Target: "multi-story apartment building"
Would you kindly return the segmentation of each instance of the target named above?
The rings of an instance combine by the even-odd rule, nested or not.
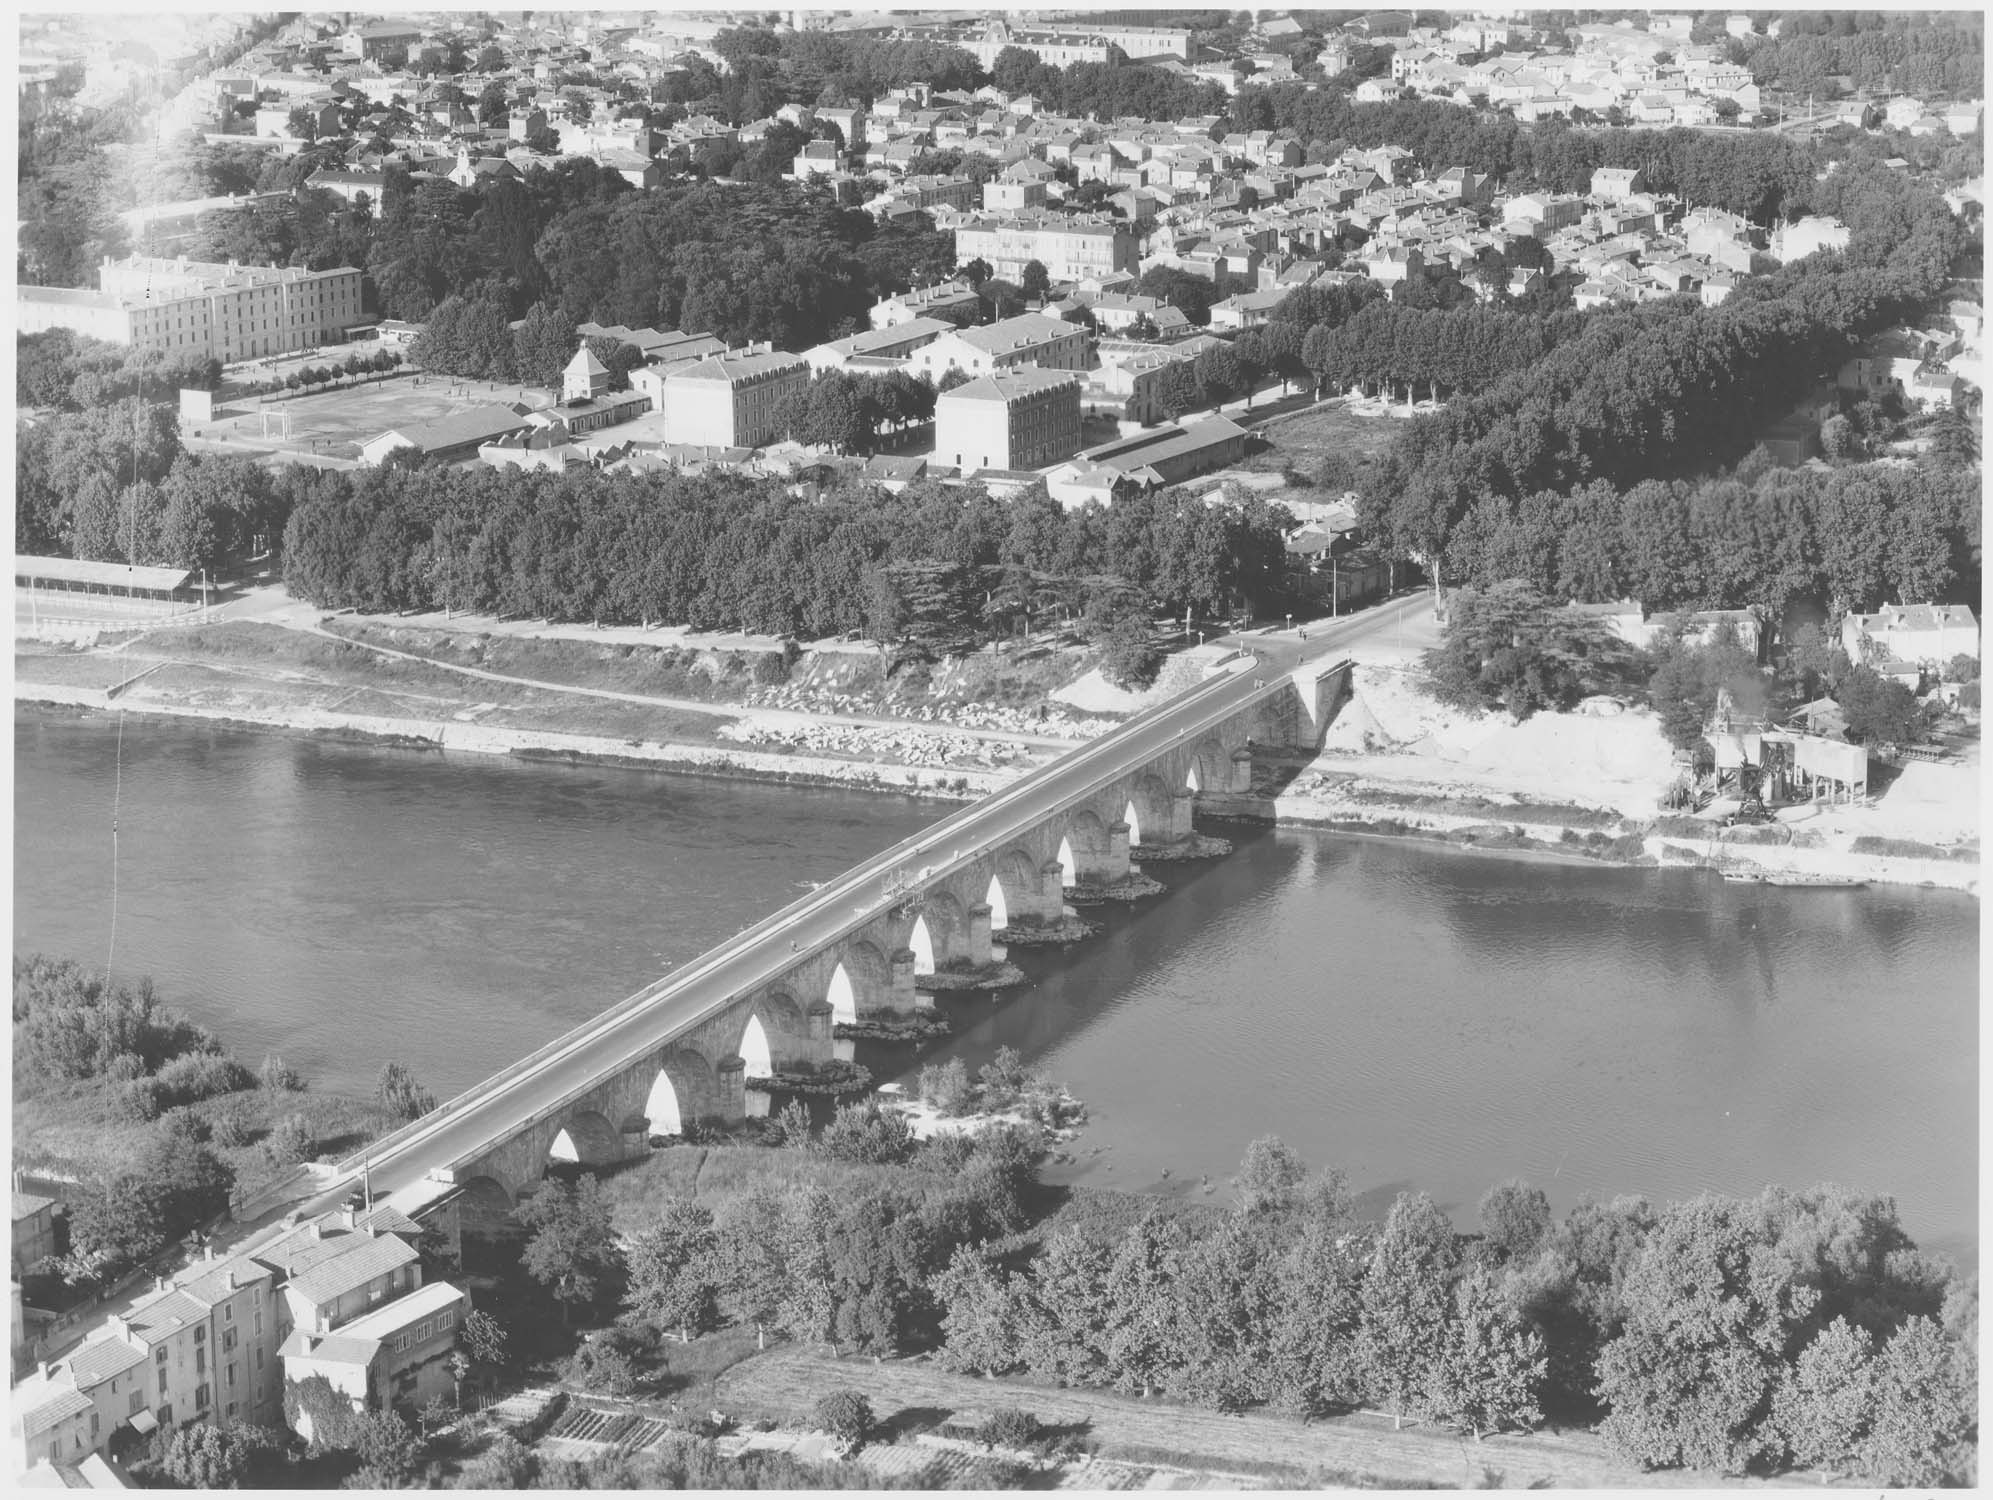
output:
[[[979,219],[960,224],[955,231],[957,264],[982,258],[999,278],[1016,281],[1031,260],[1040,261],[1053,281],[1078,281],[1118,271],[1138,272],[1140,265],[1140,247],[1136,228],[1124,222],[1095,222],[1048,216],[1041,218]]]
[[[44,1460],[71,1466],[91,1452],[109,1455],[152,1432],[199,1422],[274,1425],[284,1420],[284,1381],[327,1372],[335,1388],[378,1405],[397,1405],[409,1411],[449,1386],[445,1362],[468,1303],[461,1292],[445,1283],[423,1287],[415,1244],[422,1227],[390,1207],[360,1213],[349,1209],[281,1227],[226,1257],[198,1261],[171,1283],[163,1282],[67,1354],[41,1365],[14,1389],[9,1432],[16,1473]],[[288,1357],[293,1343],[307,1363],[293,1368]]]
[[[1086,362],[1086,340],[1083,330],[1063,321],[1034,314],[1025,314],[982,327],[965,328],[942,336],[912,352],[911,368],[938,381],[950,368],[975,376],[1026,366],[1079,371]]]
[[[274,1355],[275,1310],[272,1271],[244,1254],[221,1261],[201,1261],[179,1285],[161,1285],[69,1354],[42,1365],[14,1390],[12,1430],[17,1472],[39,1461],[72,1465],[88,1452],[106,1452],[121,1433],[135,1440],[159,1428],[204,1421],[269,1423],[281,1419],[281,1379]]]
[[[59,326],[111,342],[170,354],[220,358],[224,363],[305,349],[338,339],[362,317],[362,272],[347,267],[315,272],[299,268],[269,268],[134,256],[122,261],[104,260],[98,292],[24,286],[18,289],[17,329],[27,333]]]
[[[1078,450],[1081,441],[1080,380],[1073,374],[1050,370],[1022,369],[987,375],[939,395],[936,405],[936,460],[954,464],[964,475],[983,470],[1037,469],[1059,462]]]
[[[810,366],[801,356],[783,352],[721,354],[668,374],[664,383],[665,443],[755,448],[776,438],[775,410],[786,396],[805,387],[810,379]]]

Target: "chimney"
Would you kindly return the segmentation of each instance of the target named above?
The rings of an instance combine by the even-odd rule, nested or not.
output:
[[[313,1354],[316,1344],[316,1338],[311,1334],[302,1334],[302,1352],[307,1355]]]
[[[313,1219],[309,1227],[310,1238],[315,1241],[322,1240],[324,1236],[322,1222]]]

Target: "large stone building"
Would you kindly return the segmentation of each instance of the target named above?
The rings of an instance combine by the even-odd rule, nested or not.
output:
[[[299,268],[258,267],[134,256],[123,261],[104,260],[98,291],[22,286],[17,295],[17,331],[27,334],[61,326],[105,341],[168,354],[220,358],[224,363],[298,351],[338,340],[362,318],[362,272],[347,267],[315,272]]]
[[[944,335],[914,350],[910,362],[914,373],[926,373],[937,382],[950,368],[974,376],[1025,366],[1079,371],[1086,363],[1086,335],[1080,327],[1036,314],[1025,314],[985,326],[968,328]]]
[[[1081,439],[1080,380],[1073,374],[1053,370],[1019,369],[988,375],[941,394],[936,403],[936,461],[954,464],[964,475],[984,470],[1036,469],[1058,462],[1077,451]]]
[[[1035,260],[1043,264],[1051,281],[1077,282],[1121,272],[1138,273],[1141,261],[1140,241],[1134,226],[1125,222],[1093,222],[1050,215],[1040,218],[975,219],[958,225],[955,232],[957,262],[960,266],[978,258],[986,262],[997,277],[1020,283],[1027,263]]]
[[[802,356],[783,352],[721,354],[670,373],[663,383],[665,443],[754,448],[776,439],[775,412],[784,397],[807,386],[811,372]]]

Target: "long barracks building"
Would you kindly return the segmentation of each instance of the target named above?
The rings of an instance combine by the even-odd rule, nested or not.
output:
[[[17,330],[26,334],[61,326],[109,342],[176,355],[191,354],[229,362],[293,352],[336,341],[362,316],[361,272],[348,266],[320,271],[133,256],[123,260],[104,260],[98,291],[22,286],[17,294]]]

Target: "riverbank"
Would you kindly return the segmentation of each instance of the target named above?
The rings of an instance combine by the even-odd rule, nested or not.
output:
[[[288,733],[391,748],[513,757],[801,785],[879,791],[957,801],[973,800],[1012,780],[1010,774],[797,754],[785,748],[755,750],[463,722],[450,718],[412,718],[344,712],[310,703],[232,702],[218,705],[195,702],[139,686],[117,694],[102,688],[24,680],[17,667],[13,693],[17,705],[205,721],[223,726]]]
[[[1613,819],[1601,826],[1580,815],[1586,810],[1514,800],[1503,802],[1437,797],[1418,785],[1385,785],[1352,777],[1342,785],[1312,783],[1307,790],[1206,799],[1208,817],[1344,834],[1421,842],[1480,857],[1646,868],[1704,868],[1716,872],[1773,876],[1796,875],[1827,879],[1954,890],[1977,896],[1981,872],[1976,853],[1930,846],[1921,854],[1887,854],[1862,851],[1860,834],[1802,844],[1787,828],[1724,828],[1716,821],[1685,818]],[[1749,841],[1769,835],[1781,839],[1774,844]]]

